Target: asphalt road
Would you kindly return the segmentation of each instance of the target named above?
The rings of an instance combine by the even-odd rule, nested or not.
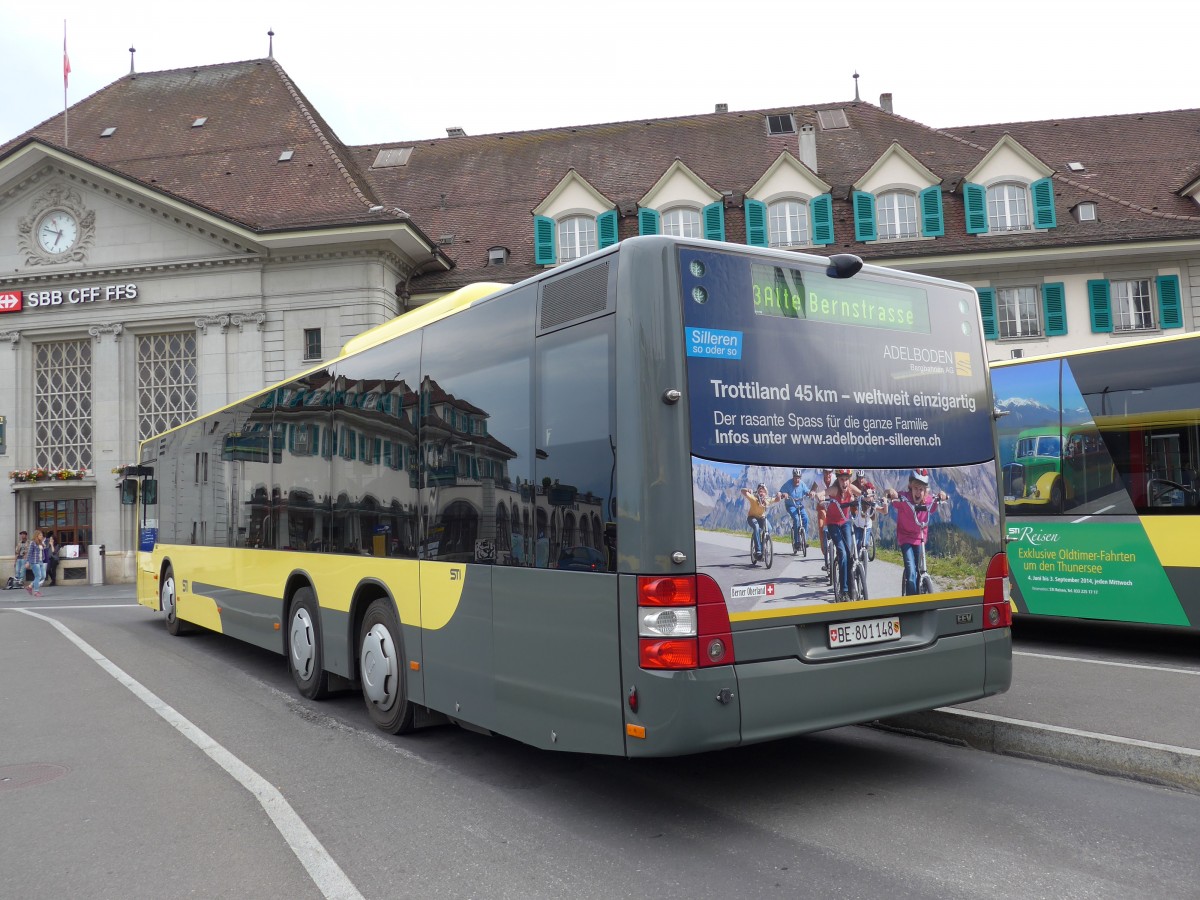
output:
[[[855,726],[740,750],[672,760],[638,761],[554,754],[447,726],[396,738],[376,733],[354,692],[318,704],[298,699],[281,658],[209,633],[172,639],[157,614],[126,603],[73,608],[46,603],[34,616],[0,608],[0,853],[5,897],[36,898],[310,897],[535,898],[835,896],[873,898],[1152,898],[1197,896],[1200,797],[1189,793]]]

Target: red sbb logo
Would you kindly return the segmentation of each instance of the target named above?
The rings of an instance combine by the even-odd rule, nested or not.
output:
[[[18,312],[23,309],[23,295],[21,291],[2,291],[0,294],[0,313]]]

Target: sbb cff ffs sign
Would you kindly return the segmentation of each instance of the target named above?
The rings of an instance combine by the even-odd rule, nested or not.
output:
[[[0,292],[0,313],[13,312],[41,307],[70,306],[105,301],[116,301],[135,300],[138,295],[138,287],[135,283],[70,288],[66,290],[10,291]]]

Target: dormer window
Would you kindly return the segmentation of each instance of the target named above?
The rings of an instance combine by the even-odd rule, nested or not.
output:
[[[807,246],[810,242],[809,231],[808,203],[793,199],[786,199],[768,205],[768,246],[775,247]]]
[[[918,236],[918,222],[916,196],[913,192],[898,190],[882,192],[876,196],[876,224],[878,232],[878,238],[882,240],[914,238]]]
[[[665,235],[700,238],[704,236],[700,212],[690,208],[675,208],[662,213],[661,220],[661,233]]]
[[[597,250],[596,223],[594,218],[586,216],[570,216],[559,221],[557,231],[559,260],[564,262],[579,258]]]
[[[1057,227],[1053,201],[1053,189],[1050,178],[1044,178],[1027,185],[1021,182],[1008,181],[996,183],[987,187],[968,182],[963,183],[963,194],[966,218],[966,230],[968,234],[1002,233]]]
[[[1081,202],[1075,209],[1077,221],[1082,222],[1092,222],[1097,221],[1097,204],[1093,202]]]
[[[1030,224],[1028,194],[1024,185],[1012,183],[1006,183],[991,186],[987,190],[988,230],[992,232],[1019,231],[1029,230]]]

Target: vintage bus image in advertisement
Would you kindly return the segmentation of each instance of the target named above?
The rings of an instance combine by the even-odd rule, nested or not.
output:
[[[640,235],[515,285],[475,285],[350,339],[337,358],[144,442],[127,486],[141,506],[138,601],[163,612],[170,635],[205,629],[282,654],[302,697],[317,701],[335,690],[357,690],[374,724],[392,734],[452,722],[552,750],[659,757],[737,746],[978,698],[1007,689],[1011,678],[1011,616],[1005,592],[994,422],[976,295],[964,285],[867,266],[850,256],[820,257],[683,238]]]
[[[1092,350],[992,364],[992,376],[997,406],[1005,414],[998,425],[1013,600],[1019,613],[1200,628],[1200,599],[1196,549],[1200,517],[1200,334],[1128,342]]]

